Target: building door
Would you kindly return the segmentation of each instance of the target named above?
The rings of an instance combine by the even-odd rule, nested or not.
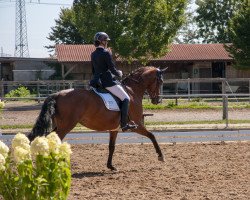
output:
[[[2,80],[8,81],[12,81],[13,79],[13,67],[12,63],[1,63],[1,80],[4,79]]]
[[[212,78],[225,78],[225,62],[215,62],[213,63],[212,64]],[[213,83],[213,92],[216,93],[221,93],[221,83]]]
[[[211,93],[212,91],[212,86],[211,82],[206,82],[204,83],[200,83],[200,93]],[[212,72],[211,68],[200,68],[200,78],[211,78],[211,70]]]

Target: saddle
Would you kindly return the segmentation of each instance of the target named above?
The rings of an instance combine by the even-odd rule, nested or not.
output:
[[[120,99],[112,94],[107,90],[103,88],[97,87],[99,88],[96,88],[92,87],[91,90],[92,90],[99,96],[100,96],[104,103],[104,104],[108,110],[115,111],[120,111],[120,107],[121,101]]]

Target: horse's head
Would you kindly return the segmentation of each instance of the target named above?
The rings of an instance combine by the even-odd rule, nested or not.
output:
[[[155,104],[157,104],[161,102],[160,96],[160,90],[163,83],[163,74],[166,70],[168,68],[161,70],[158,68],[152,68],[145,72],[144,78],[143,76],[144,81],[147,85],[146,86],[146,92],[148,93],[152,103]]]
[[[138,94],[139,92],[143,95],[145,91],[149,94],[151,101],[153,104],[157,104],[161,102],[159,97],[160,93],[161,86],[163,83],[163,75],[165,72],[167,68],[162,70],[158,68],[152,67],[143,67],[139,68],[130,74],[123,80],[123,84],[124,84],[133,88],[134,92]]]

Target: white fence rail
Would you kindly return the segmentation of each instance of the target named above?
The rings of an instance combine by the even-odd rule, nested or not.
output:
[[[224,79],[226,78],[200,78],[196,79],[177,79],[165,80],[161,92],[161,97],[165,99],[176,99],[176,104],[179,98],[191,100],[189,99],[194,98],[222,98],[223,109],[223,113],[222,117],[226,122],[226,126],[228,126],[228,100],[233,98],[234,99],[243,98],[248,101],[250,101],[250,78]],[[45,99],[48,95],[64,89],[75,88],[88,88],[88,81],[78,80],[51,80],[43,81],[39,80],[37,81],[0,81],[0,99],[9,99],[13,100],[22,99],[28,99],[41,100]],[[23,86],[28,88],[31,92],[31,97],[16,97],[6,98],[6,94],[11,90],[18,88],[18,87]],[[205,88],[207,90],[202,90]]]

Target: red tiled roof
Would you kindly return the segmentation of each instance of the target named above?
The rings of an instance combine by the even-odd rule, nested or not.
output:
[[[172,44],[170,47],[170,51],[164,56],[156,60],[175,61],[230,61],[234,60],[229,56],[229,53],[225,49],[223,44]],[[79,62],[90,61],[90,55],[95,49],[94,45],[56,45],[56,52],[57,58],[59,62]]]
[[[229,54],[225,49],[223,44],[172,44],[170,47],[170,51],[164,56],[157,60],[177,61],[217,61],[215,60],[231,61],[232,59],[229,55]]]
[[[59,62],[75,62],[90,61],[91,58],[90,57],[91,53],[95,50],[95,46],[93,45],[66,45],[62,44],[60,45],[56,45],[56,55]]]

